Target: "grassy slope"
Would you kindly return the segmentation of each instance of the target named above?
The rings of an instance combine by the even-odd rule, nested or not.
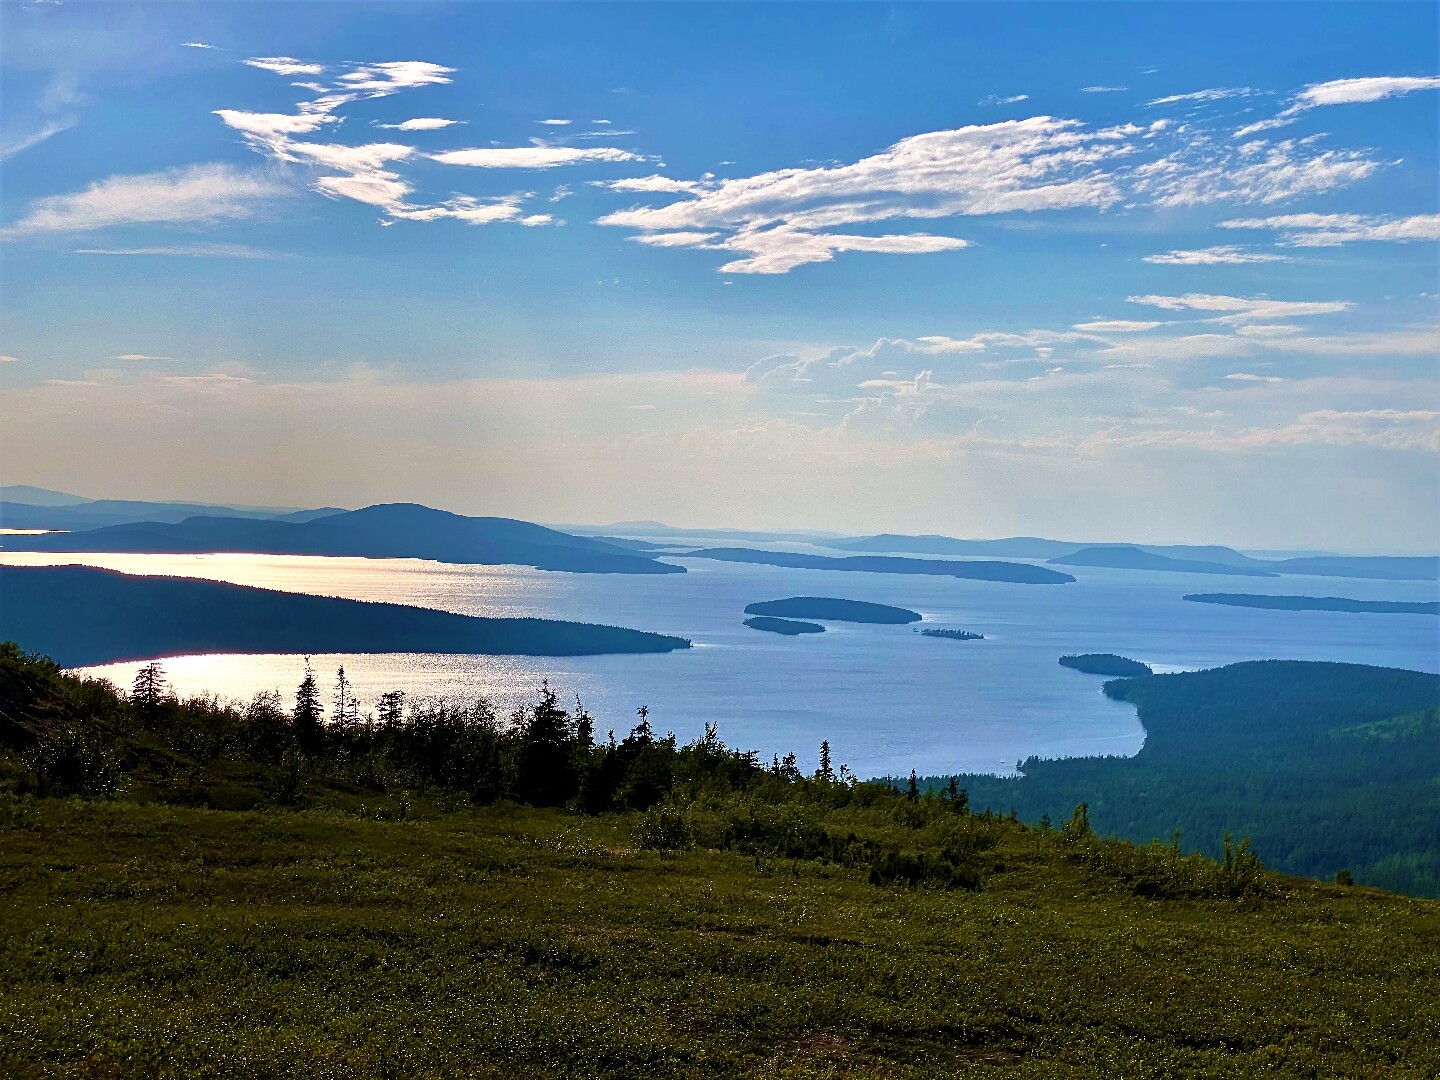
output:
[[[1149,900],[1060,855],[1060,836],[1007,825],[995,855],[1004,866],[976,893],[871,886],[860,869],[701,850],[668,855],[636,848],[634,815],[593,818],[506,806],[442,813],[418,803],[408,821],[376,820],[394,802],[375,795],[367,811],[352,798],[328,809],[236,813],[124,802],[5,801],[0,815],[0,1074],[20,1076],[293,1077],[589,1075],[928,1076],[974,1071],[1030,1076],[1440,1076],[1440,1025],[1433,1007],[1440,971],[1440,903],[1300,881],[1250,902]]]

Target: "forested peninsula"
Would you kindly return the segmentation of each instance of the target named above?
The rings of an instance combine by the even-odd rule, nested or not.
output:
[[[1135,757],[1024,761],[1018,778],[963,777],[976,806],[1016,810],[1024,820],[1062,820],[1082,800],[1097,831],[1143,841],[1181,834],[1183,840],[1215,855],[1217,838],[1226,830],[1253,838],[1255,850],[1271,867],[1326,879],[1343,870],[1359,881],[1410,893],[1440,897],[1440,841],[1433,824],[1440,819],[1440,675],[1363,665],[1297,661],[1256,661],[1209,670],[1112,681],[1103,686],[1107,696],[1135,704],[1146,731],[1145,744]]]
[[[401,605],[305,595],[195,579],[132,575],[82,566],[26,567],[0,565],[0,638],[16,639],[72,668],[160,656],[218,653],[365,653],[398,652],[556,656],[664,652],[691,647],[687,639],[617,627],[528,618],[482,618]]]

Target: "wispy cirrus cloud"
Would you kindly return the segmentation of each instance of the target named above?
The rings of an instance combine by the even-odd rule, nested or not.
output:
[[[469,224],[512,222],[533,227],[560,223],[550,214],[525,212],[524,204],[534,193],[518,192],[487,196],[457,194],[442,200],[416,200],[416,182],[399,167],[423,160],[449,165],[494,170],[539,170],[586,163],[640,161],[642,156],[616,147],[574,147],[539,144],[517,147],[496,146],[424,152],[409,144],[389,142],[354,145],[305,139],[342,122],[342,108],[358,100],[386,97],[410,89],[452,83],[453,68],[425,61],[401,61],[326,65],[284,56],[249,58],[244,64],[287,77],[304,76],[306,80],[294,84],[316,95],[297,104],[295,113],[268,113],[229,109],[214,111],[227,126],[239,132],[253,150],[280,161],[332,170],[313,179],[312,189],[328,197],[358,202],[381,210],[382,222],[453,220]],[[464,121],[434,117],[420,117],[375,127],[408,132],[443,130]],[[571,121],[540,121],[552,126],[568,125]]]
[[[911,136],[878,153],[849,165],[782,169],[740,179],[695,182],[683,190],[668,178],[646,181],[649,186],[624,189],[688,195],[659,207],[637,207],[601,216],[599,224],[633,229],[644,235],[676,235],[723,232],[727,238],[706,245],[749,253],[750,257],[720,266],[722,273],[776,273],[810,262],[828,261],[837,250],[908,251],[956,250],[966,243],[951,237],[866,237],[828,232],[846,226],[904,219],[920,219],[1114,205],[1124,196],[1100,165],[1129,152],[1125,139],[1139,128],[1086,129],[1080,122],[1040,117]]]
[[[0,229],[0,239],[46,233],[81,232],[117,226],[144,224],[208,224],[224,219],[251,218],[260,204],[292,194],[289,186],[267,173],[240,169],[223,163],[199,164],[148,174],[114,176],[94,183],[79,194],[46,196],[32,202],[22,217]]]
[[[1227,141],[1198,135],[1186,146],[1136,168],[1134,190],[1163,207],[1196,206],[1225,202],[1271,204],[1342,188],[1371,176],[1381,165],[1364,151],[1344,149],[1319,150],[1311,140],[1253,141],[1236,146]]]
[[[1287,256],[1271,253],[1250,251],[1234,245],[1219,245],[1200,249],[1178,250],[1143,257],[1142,262],[1158,265],[1199,266],[1220,265],[1237,265],[1293,261]]]
[[[1174,311],[1199,311],[1224,313],[1219,321],[1243,322],[1260,321],[1339,313],[1349,310],[1354,306],[1350,301],[1290,301],[1274,300],[1264,297],[1241,297],[1211,294],[1189,293],[1178,296],[1160,295],[1134,295],[1126,298],[1127,302]]]
[[[1220,100],[1256,96],[1266,92],[1248,87],[1230,87],[1228,88],[1213,88],[1185,93],[1174,94],[1152,99],[1145,104],[1152,106],[1159,106],[1186,103],[1207,103]]]
[[[1340,79],[1310,84],[1294,95],[1289,105],[1275,117],[1261,120],[1238,129],[1235,133],[1236,138],[1244,138],[1257,133],[1286,126],[1294,122],[1299,115],[1308,110],[1327,106],[1368,103],[1406,95],[1419,91],[1440,89],[1440,76],[1373,76]]]
[[[1016,104],[1030,99],[1030,95],[1022,93],[1009,96],[1001,96],[993,94],[987,96],[979,101],[978,104],[984,106],[990,106]]]
[[[122,248],[75,248],[75,254],[110,256],[221,258],[258,259],[279,259],[289,257],[281,253],[268,251],[241,244],[227,243],[201,243]]]
[[[1296,97],[1296,106],[1307,108],[1344,104],[1372,102],[1425,90],[1440,90],[1440,76],[1382,76],[1340,79],[1308,85]]]
[[[1221,221],[1218,227],[1235,230],[1270,230],[1282,233],[1280,243],[1294,247],[1329,247],[1358,242],[1411,242],[1440,240],[1440,214],[1433,214],[1396,217],[1377,215],[1306,213]]]
[[[76,121],[72,120],[47,122],[37,130],[25,135],[15,137],[0,144],[0,161],[4,161],[26,151],[75,126]]]

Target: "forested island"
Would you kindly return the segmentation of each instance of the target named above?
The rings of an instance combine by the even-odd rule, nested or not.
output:
[[[831,557],[745,548],[709,548],[673,553],[678,556],[808,569],[938,576],[1029,584],[1058,584],[1074,582],[1074,576],[1034,565],[997,561],[950,561],[878,556]]]
[[[1081,806],[1044,827],[980,810],[957,784],[859,782],[821,746],[820,769],[803,776],[793,759],[728,748],[714,727],[683,745],[642,710],[629,734],[596,737],[603,723],[547,688],[506,721],[483,701],[448,704],[387,694],[375,715],[325,708],[316,678],[306,673],[293,696],[267,693],[241,704],[174,697],[157,665],[140,667],[129,693],[0,644],[0,838],[8,914],[0,945],[0,1071],[7,1075],[296,1076],[596,1075],[645,1076],[931,1077],[980,1071],[1069,1076],[1440,1075],[1440,1045],[1432,1036],[1440,904],[1270,874],[1243,841],[1225,842],[1218,862],[1165,843],[1135,845],[1098,836]]]
[[[875,624],[906,624],[920,621],[922,617],[919,613],[903,608],[875,603],[824,597],[793,597],[785,599],[753,603],[744,608],[745,614]]]
[[[973,640],[983,640],[985,635],[958,629],[925,628],[916,630],[922,635],[929,637],[966,641]]]
[[[790,636],[823,633],[826,628],[822,625],[805,621],[766,616],[756,616],[745,620],[743,625],[753,629]]]
[[[1079,654],[1066,655],[1059,658],[1059,664],[1085,673],[1116,677],[1141,677],[1153,674],[1152,668],[1145,664],[1113,653]]]
[[[1183,600],[1220,605],[1293,611],[1324,611],[1387,614],[1413,614],[1440,615],[1440,602],[1369,601],[1335,597],[1319,597],[1284,595],[1211,593],[1184,595]]]
[[[1258,661],[1202,671],[1117,680],[1104,685],[1106,695],[1135,704],[1146,731],[1145,744],[1135,757],[1024,761],[1019,778],[964,777],[975,806],[1017,810],[1024,820],[1061,820],[1083,800],[1098,831],[1142,841],[1181,834],[1185,841],[1213,854],[1220,830],[1252,837],[1256,851],[1268,864],[1289,872],[1328,878],[1342,871],[1360,881],[1410,893],[1440,897],[1440,785],[1440,675],[1362,665],[1296,661]]]
[[[71,668],[159,656],[231,653],[419,652],[554,656],[665,652],[691,647],[688,639],[616,627],[529,618],[484,618],[401,605],[298,594],[196,579],[130,575],[104,569],[76,566],[28,567],[0,565],[0,637],[18,640]]]
[[[183,554],[225,552],[378,558],[416,558],[456,564],[519,565],[545,570],[585,573],[651,574],[684,573],[683,566],[661,562],[648,552],[570,534],[516,519],[464,516],[413,504],[382,504],[305,520],[265,520],[220,516],[193,516],[177,523],[141,522],[48,536],[4,538],[5,549],[26,551]]]

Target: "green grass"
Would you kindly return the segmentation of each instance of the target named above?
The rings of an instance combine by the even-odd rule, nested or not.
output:
[[[640,847],[635,838],[654,822],[637,814],[593,816],[501,805],[444,812],[416,799],[402,821],[390,796],[347,807],[233,812],[121,801],[5,799],[0,810],[0,1075],[23,1077],[939,1076],[968,1073],[1025,1077],[1440,1076],[1440,903],[1290,879],[1269,879],[1268,895],[1241,900],[1147,900],[1095,862],[1069,858],[1061,835],[999,822],[979,892],[871,885],[864,867],[694,847],[666,853]],[[830,810],[825,818],[838,829],[885,830],[856,810]]]

